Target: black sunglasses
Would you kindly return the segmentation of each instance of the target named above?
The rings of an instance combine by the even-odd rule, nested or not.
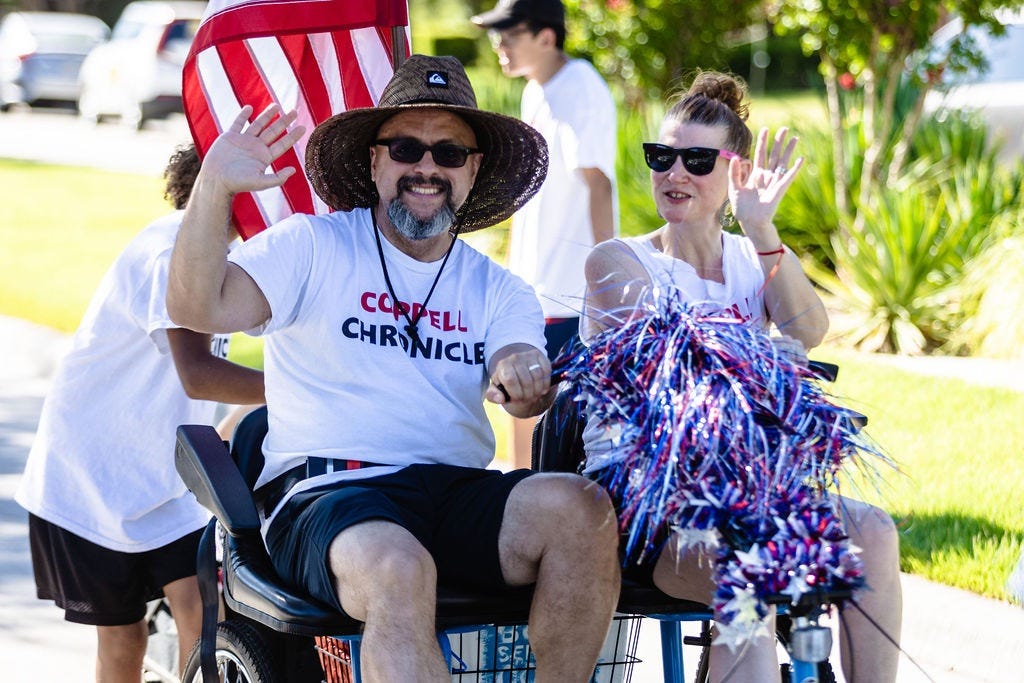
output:
[[[390,157],[393,161],[410,164],[420,162],[425,152],[430,151],[434,162],[439,166],[450,168],[459,168],[465,165],[470,154],[478,153],[480,150],[452,143],[443,142],[428,146],[414,138],[402,137],[375,140],[374,145],[387,146]]]
[[[659,143],[643,143],[645,161],[649,168],[657,172],[664,172],[669,170],[675,162],[676,157],[681,158],[684,167],[690,174],[698,176],[708,175],[712,172],[719,157],[730,159],[735,158],[741,158],[739,154],[728,150],[702,147],[680,148],[675,148]]]

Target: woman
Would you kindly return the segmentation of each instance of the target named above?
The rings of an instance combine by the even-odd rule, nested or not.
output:
[[[803,158],[792,159],[797,140],[780,128],[769,146],[767,128],[760,131],[752,160],[749,154],[753,136],[747,126],[746,85],[731,75],[707,72],[700,74],[687,92],[675,101],[663,119],[657,143],[643,144],[656,206],[666,225],[644,236],[606,241],[594,248],[586,264],[588,290],[582,335],[585,339],[627,320],[653,288],[671,287],[699,309],[731,314],[753,325],[777,328],[779,346],[800,358],[823,340],[828,328],[827,312],[794,254],[784,245],[772,221],[778,204],[803,164]],[[853,544],[858,547],[870,588],[858,596],[858,604],[887,634],[898,637],[901,617],[897,535],[890,517],[875,507],[843,498],[842,513]],[[847,609],[842,623],[846,636],[840,638],[844,671],[847,681],[895,681],[898,649],[856,609]],[[669,595],[708,602],[713,592],[709,558],[669,542],[652,567],[654,583]],[[778,670],[773,639],[760,636],[734,654],[721,644],[712,648],[712,675],[737,680],[758,681],[777,680]],[[600,454],[607,451],[608,433],[589,425],[585,437],[589,472],[601,467]],[[722,231],[731,213],[743,234]]]

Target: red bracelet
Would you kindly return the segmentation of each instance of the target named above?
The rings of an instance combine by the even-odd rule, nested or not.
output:
[[[784,251],[781,249],[772,252],[768,252],[768,254],[778,254],[778,258],[759,289],[757,293],[757,298],[764,294],[769,284],[776,276],[779,270],[784,257]]]
[[[779,255],[784,253],[785,249],[784,245],[780,243],[779,247],[773,250],[769,251],[758,251],[755,253],[759,256],[766,256]]]

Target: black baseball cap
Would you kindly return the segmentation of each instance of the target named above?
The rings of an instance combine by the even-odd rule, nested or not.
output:
[[[502,30],[526,20],[532,20],[538,23],[551,26],[564,26],[565,20],[565,11],[561,0],[499,0],[498,4],[491,10],[472,17],[470,21],[483,28]]]

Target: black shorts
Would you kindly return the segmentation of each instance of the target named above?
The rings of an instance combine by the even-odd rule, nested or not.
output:
[[[129,553],[112,550],[93,543],[47,521],[29,514],[29,539],[38,598],[51,601],[65,610],[65,619],[70,622],[101,626],[118,626],[136,623],[145,617],[147,601],[163,597],[163,587],[173,582],[196,574],[196,556],[202,528],[160,548],[138,553]]]
[[[409,531],[431,553],[438,571],[438,581],[449,584],[474,586],[484,589],[506,588],[500,565],[498,538],[508,497],[513,487],[534,472],[518,470],[504,474],[498,471],[433,464],[410,465],[393,474],[338,483],[294,495],[277,514],[267,534],[267,546],[278,573],[288,582],[305,590],[321,601],[340,610],[327,557],[328,546],[341,531],[358,523],[371,520],[389,520]]]

